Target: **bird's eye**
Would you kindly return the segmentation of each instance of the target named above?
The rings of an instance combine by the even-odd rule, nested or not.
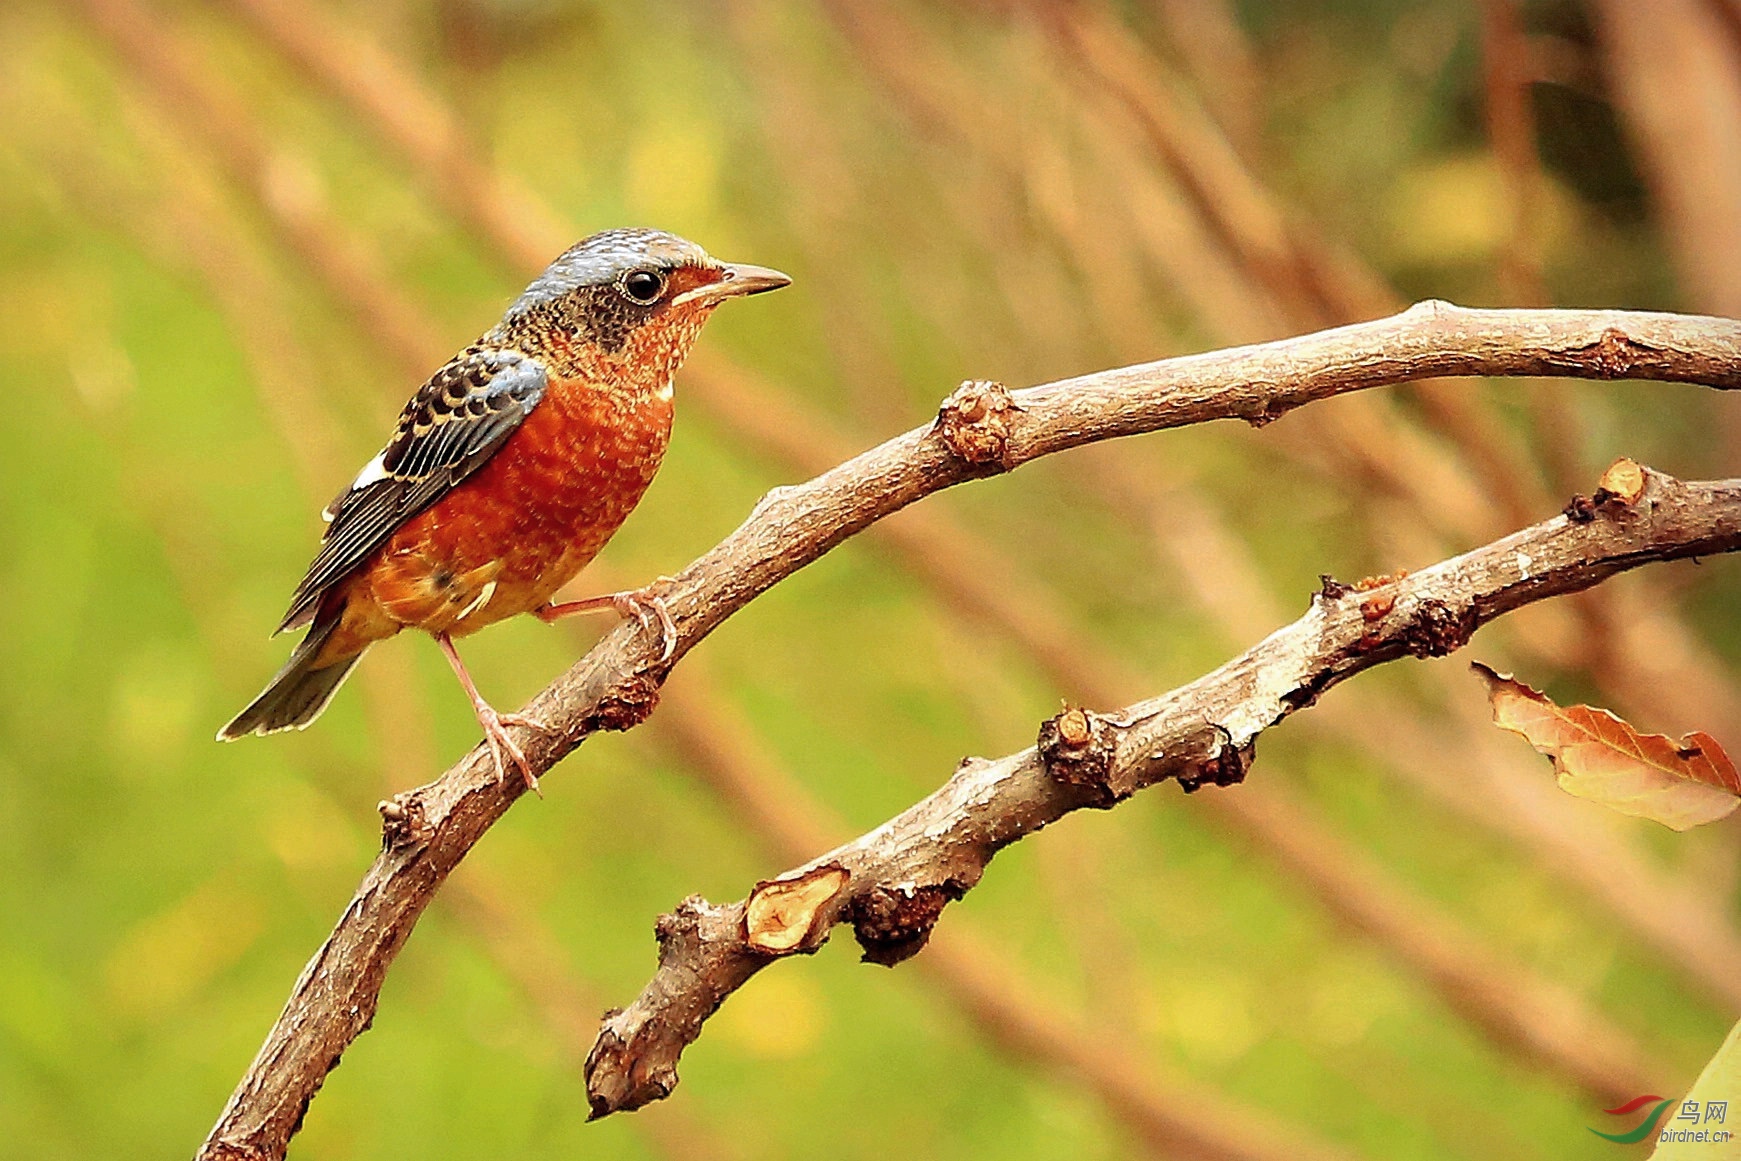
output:
[[[665,287],[665,278],[657,272],[650,270],[635,270],[624,276],[620,284],[624,294],[638,304],[649,305],[658,300]]]

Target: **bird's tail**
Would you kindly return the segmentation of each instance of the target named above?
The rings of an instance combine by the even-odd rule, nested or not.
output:
[[[319,668],[312,664],[342,618],[343,606],[342,601],[324,615],[317,617],[284,666],[261,693],[239,714],[218,732],[217,740],[228,741],[254,734],[265,734],[306,727],[321,714],[360,657],[361,652]]]

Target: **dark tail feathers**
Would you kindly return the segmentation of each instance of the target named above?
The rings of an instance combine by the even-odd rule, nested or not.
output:
[[[227,741],[253,734],[264,734],[305,727],[320,715],[360,657],[361,653],[321,668],[313,668],[309,665],[341,620],[342,604],[327,617],[318,619],[262,693],[216,735],[218,740]]]

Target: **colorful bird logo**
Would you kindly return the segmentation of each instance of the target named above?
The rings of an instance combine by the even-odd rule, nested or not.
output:
[[[1656,1101],[1655,1106],[1638,1126],[1628,1132],[1615,1134],[1607,1133],[1592,1127],[1588,1130],[1600,1137],[1616,1143],[1629,1144],[1641,1141],[1653,1133],[1659,1121],[1668,1107],[1675,1102],[1671,1099],[1665,1099],[1653,1093],[1639,1096],[1617,1107],[1603,1110],[1607,1114],[1617,1116],[1629,1115],[1645,1105]]]

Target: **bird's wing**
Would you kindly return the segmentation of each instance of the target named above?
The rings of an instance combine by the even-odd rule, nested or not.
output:
[[[549,380],[541,362],[514,351],[473,347],[438,370],[407,404],[386,447],[328,507],[323,515],[329,521],[319,552],[295,592],[279,632],[307,624],[324,595],[379,547],[394,531],[481,467],[519,426],[544,396]]]

